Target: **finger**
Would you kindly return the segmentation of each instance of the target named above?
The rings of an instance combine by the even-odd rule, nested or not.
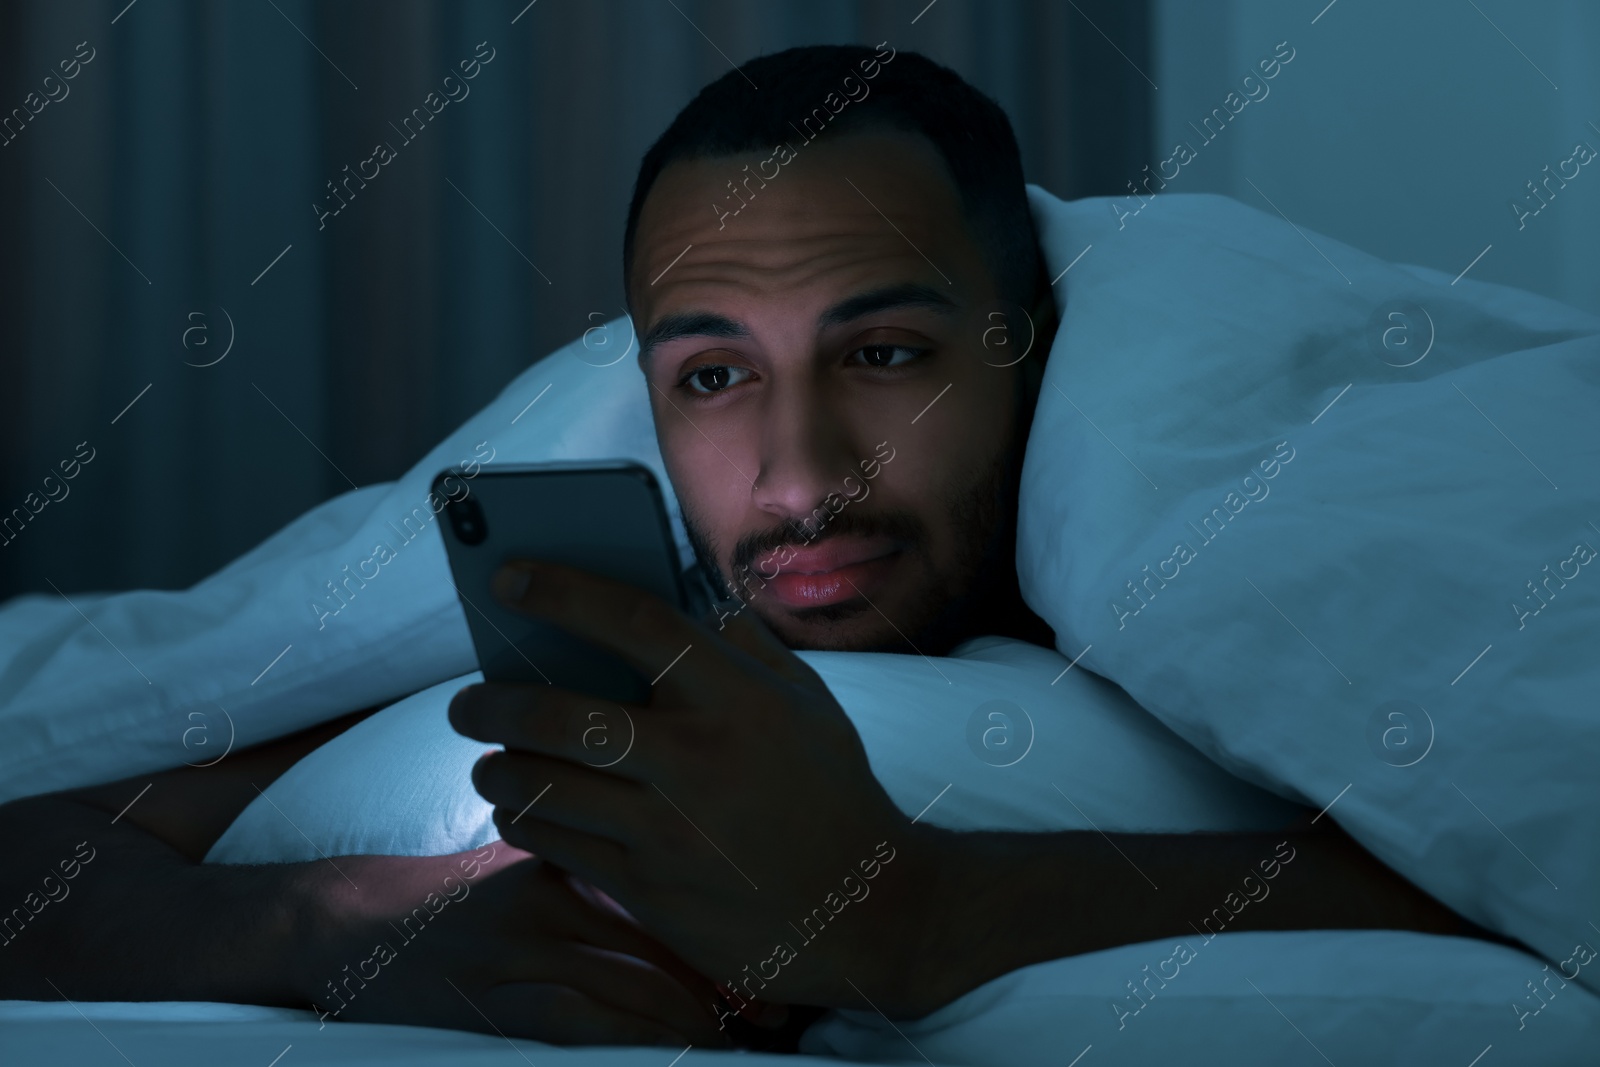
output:
[[[676,955],[671,949],[657,941],[610,896],[582,879],[550,867],[552,877],[559,878],[571,899],[553,915],[557,929],[564,930],[571,939],[645,960],[674,977],[701,1003],[716,1003],[720,1001],[718,986]]]
[[[644,960],[673,975],[699,998],[709,1001],[716,997],[715,986],[658,941],[607,895],[585,880],[548,863],[542,867],[542,876],[548,880],[552,891],[539,897],[539,925],[544,930],[566,939],[621,953]]]
[[[628,868],[626,850],[616,841],[544,821],[530,813],[520,816],[506,808],[497,807],[491,816],[502,837],[509,843],[600,886],[621,888]]]
[[[481,756],[470,773],[477,792],[515,822],[532,817],[629,846],[646,831],[640,824],[646,793],[639,784],[561,760],[517,751],[494,751]]]
[[[661,770],[635,757],[636,726],[640,709],[550,686],[482,683],[465,687],[454,695],[447,711],[452,726],[464,736],[513,749],[544,754],[640,781]]]
[[[614,900],[592,884],[548,862],[536,859],[521,871],[523,877],[512,907],[521,920],[506,929],[505,944],[528,946],[579,943],[645,961],[669,975],[688,991],[697,1004],[717,1004],[721,1000],[717,986],[653,937]],[[497,952],[484,961],[490,983],[531,980],[544,974],[529,968],[538,956],[522,957],[512,952]],[[501,850],[527,856],[501,841],[495,843]]]
[[[520,982],[497,985],[477,999],[461,1019],[465,1028],[537,1040],[556,1045],[656,1045],[680,1047],[691,1043],[689,1038],[650,1019],[638,1017],[568,986],[554,982]]]
[[[714,647],[705,630],[660,598],[629,585],[569,567],[517,559],[495,572],[494,594],[509,606],[548,619],[578,636],[617,653],[654,685],[668,679],[673,686],[694,688],[693,682],[715,664],[705,653]]]
[[[622,953],[580,943],[571,943],[569,952],[561,955],[562,975],[570,985],[596,1000],[633,1015],[649,1020],[686,1036],[694,1043],[704,1045],[717,1042],[720,1031],[717,1023],[716,996],[709,983],[705,983],[699,996],[663,970],[648,962]]]

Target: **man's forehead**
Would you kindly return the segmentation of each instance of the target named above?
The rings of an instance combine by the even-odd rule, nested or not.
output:
[[[914,309],[932,311],[942,316],[953,317],[961,312],[961,304],[954,295],[920,282],[904,282],[874,287],[849,295],[824,309],[815,319],[818,331],[848,324],[857,319],[890,310]],[[682,310],[664,314],[646,326],[641,336],[640,359],[645,367],[656,348],[685,337],[745,339],[751,336],[749,325],[740,317],[707,310]]]
[[[809,148],[810,157],[796,160],[762,184],[744,166],[765,159],[759,153],[675,162],[663,171],[640,215],[633,269],[634,313],[648,341],[660,344],[689,330],[709,336],[731,336],[727,308],[811,304],[819,328],[870,312],[873,301],[949,311],[960,304],[982,271],[981,255],[971,240],[954,185],[935,150],[922,138],[896,133],[853,134]],[[741,178],[745,199],[738,199],[725,186],[734,177]]]

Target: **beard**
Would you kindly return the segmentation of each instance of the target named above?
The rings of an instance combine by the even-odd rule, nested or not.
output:
[[[844,535],[889,537],[902,547],[903,565],[920,573],[920,583],[897,607],[893,620],[865,600],[780,611],[777,619],[763,618],[786,645],[799,650],[869,651],[943,655],[964,640],[999,624],[997,608],[1016,596],[1015,551],[1015,506],[1021,471],[1021,447],[1010,441],[969,483],[952,490],[936,513],[940,522],[956,533],[953,559],[940,571],[928,552],[927,524],[920,515],[907,510],[873,511],[850,502],[818,529],[794,521],[741,537],[731,552],[731,569],[745,581],[736,584],[720,567],[716,546],[687,504],[680,502],[685,529],[699,564],[718,592],[743,605],[759,602],[759,583],[751,590],[750,575],[769,578],[752,565],[786,545],[814,545]],[[894,632],[877,639],[815,632],[818,624],[845,623],[868,614],[880,615]],[[786,633],[785,618],[807,623],[797,638]]]

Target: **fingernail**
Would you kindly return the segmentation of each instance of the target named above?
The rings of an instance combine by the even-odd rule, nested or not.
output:
[[[531,576],[527,570],[519,567],[504,566],[500,568],[494,575],[491,586],[494,596],[501,601],[514,604],[521,601],[530,584]]]

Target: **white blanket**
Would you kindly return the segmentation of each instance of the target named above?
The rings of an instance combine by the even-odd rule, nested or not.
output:
[[[1550,979],[1524,954],[1482,942],[1404,932],[1237,934],[1140,944],[1029,967],[995,980],[923,1020],[890,1024],[868,1011],[833,1013],[807,1031],[801,1050],[827,1060],[739,1054],[736,1063],[931,1063],[943,1067],[1063,1067],[1075,1063],[1137,1067],[1174,1061],[1193,1067],[1281,1067],[1286,1064],[1388,1065],[1502,1063],[1563,1067],[1591,1066],[1600,1036],[1600,1000],[1576,986]],[[691,1050],[679,1061],[671,1049],[565,1049],[467,1032],[356,1023],[319,1024],[312,1012],[224,1004],[0,1002],[0,1062],[23,1064],[164,1064],[269,1063],[287,1050],[284,1065],[435,1064],[582,1067],[684,1067],[729,1062],[733,1054]],[[1519,1016],[1505,1007],[1526,981],[1540,986],[1543,1007]]]
[[[1545,961],[1484,944],[1392,934],[1221,935],[1201,946],[1140,945],[1038,966],[1000,979],[888,1040],[892,1031],[842,1013],[811,1033],[818,1047],[874,1058],[920,1058],[904,1045],[931,1043],[959,1063],[1068,1062],[1079,1032],[1095,1057],[1219,1050],[1273,1063],[1279,1023],[1366,1062],[1408,1062],[1399,1034],[1433,1033],[1451,1061],[1479,1054],[1459,1041],[1523,1048],[1535,1062],[1573,1062],[1596,1035],[1595,968],[1573,946],[1590,944],[1600,853],[1594,712],[1600,601],[1587,586],[1583,505],[1595,500],[1596,322],[1530,295],[1395,267],[1311,234],[1349,280],[1336,277],[1290,226],[1217,197],[1165,197],[1124,231],[1097,201],[1067,203],[1030,191],[1053,277],[1076,262],[1025,469],[1018,557],[1025,596],[1058,631],[1062,652],[1113,681],[1221,765],[1329,813],[1391,864],[1470,916],[1538,947]],[[470,459],[636,458],[662,471],[622,320],[538,362],[397,482],[354,491],[318,507],[192,590],[13,600],[0,608],[0,799],[98,782],[214,757],[363,706],[440,686],[471,671],[475,661],[430,512],[427,485],[435,470]],[[1426,319],[1436,351],[1392,348],[1396,322],[1418,331]],[[1031,799],[975,791],[993,809],[1038,812]]]
[[[1273,876],[1296,858],[1290,845],[1240,873],[1239,893],[1196,908],[1194,936],[1127,946],[1027,967],[986,984],[923,1020],[891,1024],[870,1010],[832,1012],[807,1032],[803,1049],[858,1061],[1056,1067],[1092,1046],[1096,1064],[1143,1064],[1181,1049],[1186,1064],[1292,1064],[1320,1050],[1336,1063],[1467,1062],[1491,1044],[1515,1052],[1518,1062],[1577,1063],[1600,1036],[1600,1000],[1528,954],[1480,941],[1397,932],[1232,933],[1232,916],[1275,907]],[[1281,827],[1298,809],[1221,772],[1131,702],[1122,690],[1078,669],[1058,653],[1015,641],[983,637],[931,661],[912,655],[802,653],[840,700],[863,738],[874,772],[903,811],[933,823],[970,829],[1230,830]],[[446,717],[450,697],[476,673],[427,689],[369,718],[302,760],[249,806],[212,850],[208,862],[259,863],[353,853],[425,854],[464,850],[495,838],[489,808],[466,777],[484,747],[452,732]]]

